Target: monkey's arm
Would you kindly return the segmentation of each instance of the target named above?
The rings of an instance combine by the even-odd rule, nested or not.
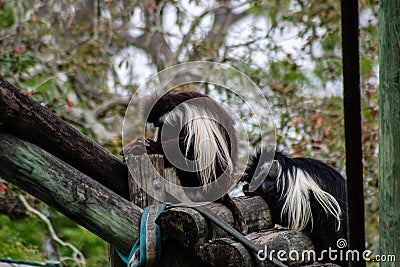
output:
[[[168,168],[172,166],[171,164],[165,156],[165,151],[174,149],[176,150],[179,146],[179,142],[184,142],[184,137],[176,138],[160,142],[161,141],[155,141],[151,139],[147,139],[143,137],[140,137],[135,141],[126,146],[122,152],[120,153],[122,156],[130,154],[135,155],[142,155],[146,153],[149,154],[159,154],[164,156],[164,166]],[[125,162],[125,156],[124,159]]]
[[[232,199],[227,193],[226,195],[225,195],[216,201],[225,205],[232,213],[234,218],[238,224],[241,232],[244,236],[245,235],[248,233],[248,227],[246,223],[246,221],[242,213],[235,202]]]

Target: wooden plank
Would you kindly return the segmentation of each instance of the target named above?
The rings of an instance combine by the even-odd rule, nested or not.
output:
[[[0,163],[0,174],[2,178],[10,182],[55,208],[68,217],[108,242],[128,252],[138,237],[140,220],[142,209],[136,206],[59,159],[35,145],[0,130]]]
[[[80,171],[96,180],[111,190],[128,200],[128,186],[127,179],[128,171],[126,166],[123,162],[86,136],[51,112],[46,108],[33,100],[4,79],[0,76],[0,125],[16,135],[37,145]]]

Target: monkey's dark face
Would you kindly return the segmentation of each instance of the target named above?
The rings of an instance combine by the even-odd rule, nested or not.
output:
[[[273,224],[283,224],[282,219],[280,215],[283,209],[284,201],[281,191],[278,187],[280,176],[279,178],[279,173],[275,172],[274,170],[270,170],[267,175],[264,173],[265,178],[261,185],[255,190],[251,192],[248,189],[250,180],[249,177],[245,177],[241,180],[248,182],[243,186],[243,192],[248,196],[261,196],[267,203],[271,211],[272,218]],[[256,173],[256,175],[264,175],[261,173]]]
[[[263,197],[270,207],[274,221],[295,230],[311,230],[312,226],[319,227],[328,227],[328,224],[324,225],[316,223],[324,217],[328,218],[331,222],[330,228],[334,231],[338,231],[341,226],[342,217],[346,208],[338,204],[344,199],[343,193],[339,192],[343,186],[345,180],[337,172],[327,165],[317,160],[306,158],[290,158],[277,150],[274,161],[279,168],[273,168],[274,164],[271,166],[271,170],[279,170],[278,172],[270,171],[267,176],[265,170],[268,163],[260,160],[261,153],[256,154],[248,166],[245,173],[244,180],[264,178],[262,185],[253,192],[247,192],[246,195],[258,195]],[[328,186],[334,182],[338,182],[331,188]]]

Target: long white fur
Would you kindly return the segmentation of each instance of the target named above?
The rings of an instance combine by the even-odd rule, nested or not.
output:
[[[287,216],[289,229],[293,229],[299,231],[304,230],[310,220],[312,221],[312,213],[310,203],[310,192],[312,192],[314,196],[326,213],[334,216],[338,222],[337,227],[337,231],[340,229],[342,212],[339,204],[333,196],[320,188],[320,187],[310,175],[302,170],[297,168],[294,170],[293,175],[289,172],[286,174],[282,173],[280,166],[277,185],[279,190],[282,190],[281,198],[285,200],[281,214],[281,218]],[[285,175],[287,179],[287,186],[286,183]]]
[[[172,111],[164,118],[165,122],[171,122],[175,120],[180,120],[180,125],[185,125],[187,131],[186,142],[187,143],[185,151],[186,157],[190,149],[190,145],[193,140],[195,157],[196,169],[192,171],[199,172],[201,184],[205,185],[218,178],[216,175],[216,158],[221,163],[226,175],[231,175],[233,172],[233,163],[230,154],[228,144],[221,129],[222,126],[218,123],[218,120],[215,115],[205,108],[185,103],[181,103],[179,108]]]

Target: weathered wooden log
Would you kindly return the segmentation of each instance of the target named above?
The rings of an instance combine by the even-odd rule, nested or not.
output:
[[[142,209],[136,206],[82,173],[35,145],[0,130],[0,174],[3,178],[43,201],[108,242],[128,252],[138,237],[140,220]]]
[[[144,208],[149,205],[158,204],[171,192],[167,192],[168,186],[166,186],[166,182],[179,183],[179,182],[174,172],[169,169],[164,169],[164,159],[162,155],[149,155],[150,162],[146,159],[147,155],[138,156],[136,155],[126,155],[126,159],[131,171],[128,176],[130,196],[131,201],[138,206]],[[196,255],[194,248],[187,248],[173,238],[169,238],[163,245],[163,251],[160,260],[157,265],[159,267],[167,266],[184,267],[212,267]]]
[[[215,266],[233,266],[237,267],[260,266],[273,266],[267,259],[271,257],[277,258],[289,266],[300,266],[310,262],[314,259],[312,253],[314,248],[311,239],[303,233],[290,230],[270,230],[257,233],[252,233],[246,236],[249,240],[260,248],[261,251],[258,257],[255,253],[250,252],[240,243],[230,238],[217,238],[207,243],[199,244],[197,247],[198,254],[206,261]]]
[[[128,199],[127,167],[123,162],[86,136],[26,95],[0,76],[0,122],[7,130],[28,141],[39,146],[80,171],[96,180],[111,190],[123,197]]]
[[[189,208],[178,208],[172,208],[161,214],[160,215],[157,221],[165,232],[172,235],[174,238],[187,247],[191,247],[200,242],[205,242],[210,239],[218,237],[224,237],[229,235],[219,227],[209,222],[198,212]],[[255,232],[267,229],[272,227],[272,222],[269,208],[265,201],[260,197],[240,197],[238,198],[233,198],[246,220],[250,232]],[[239,228],[235,221],[231,212],[227,207],[219,203],[209,203],[203,206],[221,218],[222,220],[238,229]]]

